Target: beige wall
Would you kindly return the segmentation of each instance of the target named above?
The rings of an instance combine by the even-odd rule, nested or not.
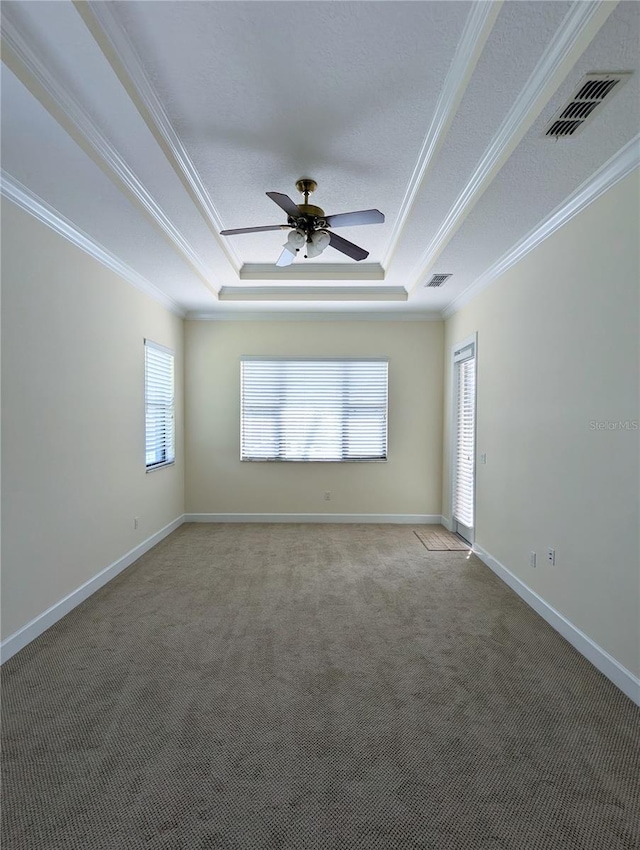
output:
[[[143,338],[148,337],[176,350],[177,394],[181,400],[183,322],[49,229],[7,201],[2,207],[2,637],[7,637],[184,512],[182,401],[177,410],[177,461],[175,465],[146,475],[144,456],[144,367]],[[134,531],[133,516],[140,517],[139,529]]]
[[[445,350],[449,359],[451,345],[478,331],[477,452],[487,452],[487,466],[478,465],[476,542],[634,674],[640,673],[639,439],[640,431],[592,430],[591,422],[638,420],[638,336],[639,328],[638,209],[639,188],[637,172],[597,200],[445,323]],[[443,515],[450,516],[449,457],[450,375],[446,369]],[[544,559],[547,547],[556,548],[557,566],[549,567]],[[528,567],[529,551],[538,553],[538,568]]]
[[[221,322],[185,322],[187,483],[186,506],[187,513],[333,513],[440,514],[442,446],[443,330],[442,322]],[[241,355],[384,355],[389,357],[389,460],[384,463],[240,463],[240,409],[239,384]],[[332,492],[331,502],[323,501],[324,490]]]

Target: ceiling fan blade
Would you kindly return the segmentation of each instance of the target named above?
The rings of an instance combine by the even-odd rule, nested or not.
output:
[[[276,266],[281,267],[288,266],[294,262],[295,256],[293,253],[286,248],[284,248],[281,254],[276,263]]]
[[[297,218],[301,215],[299,208],[286,194],[275,192],[266,192],[266,195],[288,214],[286,215]]]
[[[343,238],[332,232],[330,232],[330,245],[337,250],[358,261],[365,259],[370,253],[351,242]]]
[[[225,235],[225,236],[250,233],[279,230],[288,227],[288,225],[272,225],[268,226],[264,226],[241,228],[222,230],[219,235]]]
[[[378,209],[370,209],[334,215],[326,216],[325,219],[328,225],[332,227],[352,226],[380,223],[384,223],[385,217]]]

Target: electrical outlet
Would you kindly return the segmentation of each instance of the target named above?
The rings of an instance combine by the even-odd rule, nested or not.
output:
[[[547,559],[549,564],[553,566],[555,566],[555,558],[556,556],[555,549],[551,548],[550,547],[547,551]]]
[[[535,551],[531,551],[529,555],[529,566],[535,568],[536,566],[536,560],[537,556]]]
[[[486,464],[487,460],[487,456],[486,453],[481,453],[479,457],[480,463],[482,464]]]
[[[139,518],[135,517],[133,521],[134,527],[134,529],[138,529],[139,522]]]
[[[329,491],[325,491],[324,494],[324,500],[327,501],[331,500],[331,492]]]

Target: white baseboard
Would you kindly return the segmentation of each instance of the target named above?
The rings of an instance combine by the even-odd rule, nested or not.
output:
[[[383,524],[440,524],[442,520],[441,515],[405,514],[359,514],[299,513],[187,513],[184,518],[185,522],[214,523],[360,523]]]
[[[473,551],[487,566],[576,649],[636,704],[640,705],[640,679],[627,669],[517,577],[501,563],[478,545],[474,544]]]
[[[185,522],[183,514],[151,536],[59,601],[0,643],[0,664],[6,661],[99,589]]]

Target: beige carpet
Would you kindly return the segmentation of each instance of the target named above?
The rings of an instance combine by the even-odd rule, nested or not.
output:
[[[638,847],[640,711],[482,565],[462,552],[429,553],[408,526],[185,525],[6,664],[3,673],[3,850],[178,850],[387,850],[415,848],[422,850],[630,850]]]

